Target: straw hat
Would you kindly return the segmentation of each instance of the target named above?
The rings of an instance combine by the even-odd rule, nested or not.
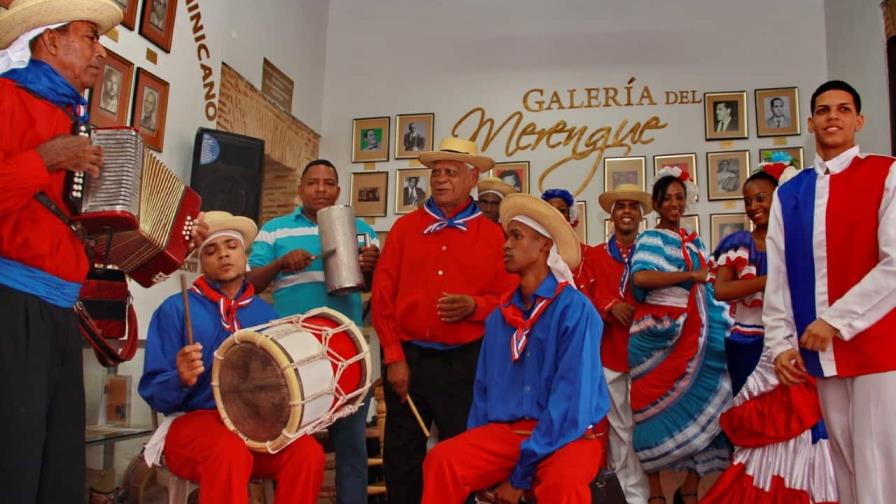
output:
[[[614,190],[605,192],[599,196],[598,200],[601,207],[609,214],[612,210],[613,204],[617,201],[623,200],[628,201],[636,201],[641,204],[643,215],[649,214],[652,210],[652,203],[650,194],[642,190],[634,184],[625,183],[620,185]]]
[[[213,237],[214,234],[223,231],[236,231],[242,236],[245,246],[248,247],[253,241],[257,234],[257,226],[251,219],[241,216],[235,216],[228,212],[224,211],[208,211],[204,213],[204,219],[209,227],[209,237]],[[210,240],[206,239],[206,243]]]
[[[500,205],[500,221],[505,230],[514,217],[521,215],[526,216],[538,223],[548,231],[563,261],[573,270],[578,267],[582,259],[581,254],[581,246],[578,237],[572,227],[558,210],[548,203],[540,198],[529,194],[514,193],[507,196]]]
[[[501,195],[502,199],[507,196],[516,192],[516,190],[510,185],[495,177],[487,177],[479,181],[477,188],[478,192],[480,195],[486,192],[493,192]]]
[[[0,49],[6,49],[19,37],[29,31],[39,27],[54,24],[78,21],[85,21],[95,23],[100,34],[104,34],[119,24],[122,20],[123,14],[119,6],[112,0],[14,0],[7,11],[0,14]]]
[[[418,160],[428,167],[432,168],[435,162],[441,160],[450,160],[462,162],[474,166],[480,172],[485,172],[493,168],[494,164],[494,160],[486,156],[479,155],[477,144],[475,142],[454,137],[447,137],[442,140],[438,150],[423,152],[418,155]]]

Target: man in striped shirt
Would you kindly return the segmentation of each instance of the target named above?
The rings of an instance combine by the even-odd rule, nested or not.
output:
[[[302,204],[289,214],[272,219],[263,225],[253,244],[249,261],[251,268],[248,278],[259,292],[273,284],[274,307],[280,317],[303,313],[315,307],[325,306],[346,315],[359,327],[363,325],[361,298],[357,292],[342,296],[330,296],[326,289],[317,216],[317,212],[336,203],[340,193],[337,171],[331,162],[319,158],[307,164],[303,170],[298,189]],[[368,399],[355,414],[337,421],[328,428],[336,455],[336,491],[339,504],[366,502],[367,474],[367,459],[365,434]],[[360,247],[360,263],[369,289],[371,277],[379,255],[379,244],[375,231],[359,218],[356,223],[357,233],[366,235],[368,245]]]

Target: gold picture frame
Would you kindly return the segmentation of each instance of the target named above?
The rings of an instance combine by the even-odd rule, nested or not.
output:
[[[390,117],[380,117],[353,119],[352,150],[351,162],[356,163],[389,161],[390,133]]]
[[[747,103],[747,91],[730,91],[728,92],[718,92],[704,93],[704,105],[705,137],[707,141],[717,140],[748,139]]]
[[[422,113],[420,114],[400,114],[396,116],[394,136],[394,159],[416,159],[419,153],[432,150],[434,129],[434,113]]]
[[[710,214],[710,252],[715,251],[720,241],[728,235],[737,231],[752,230],[752,223],[745,213],[720,213],[720,214]]]
[[[428,168],[413,168],[409,169],[396,169],[395,194],[395,214],[405,214],[410,213],[417,209],[429,198],[431,193],[430,184],[431,170]]]
[[[803,153],[803,147],[780,147],[776,148],[759,149],[759,162],[766,162],[766,154],[771,155],[771,153],[778,151],[783,151],[788,153],[793,158],[792,164],[796,169],[800,170],[805,167]]]
[[[661,169],[667,167],[678,167],[689,174],[690,180],[699,187],[697,164],[697,157],[696,153],[682,153],[680,154],[666,154],[656,155],[653,157],[654,167],[654,178]]]
[[[513,162],[506,162],[496,163],[493,169],[488,172],[488,176],[498,178],[514,188],[518,192],[526,194],[530,194],[530,163],[527,161],[515,161]]]
[[[707,152],[707,192],[709,201],[742,199],[742,186],[749,176],[751,168],[750,159],[750,154],[748,150],[728,151]]]
[[[799,109],[799,92],[797,87],[786,87],[782,88],[776,88],[756,89],[754,102],[757,133],[759,137],[796,136],[801,134],[801,121]]]
[[[642,156],[632,156],[628,157],[610,157],[604,159],[604,192],[613,190],[621,184],[626,183],[634,184],[644,191],[646,187],[646,157]]]
[[[387,213],[388,187],[388,171],[366,171],[364,172],[353,172],[351,177],[350,194],[351,204],[357,217],[385,217]]]

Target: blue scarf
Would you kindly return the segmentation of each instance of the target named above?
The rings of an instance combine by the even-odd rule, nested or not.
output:
[[[474,201],[470,200],[466,207],[453,217],[449,218],[436,206],[432,198],[425,201],[424,210],[432,216],[437,221],[424,229],[423,234],[430,234],[435,233],[447,228],[455,228],[465,232],[467,229],[466,223],[482,215]]]
[[[66,79],[61,76],[52,66],[40,60],[31,59],[26,67],[9,70],[0,76],[12,80],[25,89],[39,96],[73,115],[82,123],[86,123],[88,119],[87,102]]]
[[[607,245],[608,251],[611,257],[618,262],[623,263],[625,266],[620,282],[619,291],[620,297],[624,298],[631,272],[632,257],[634,254],[634,249],[633,246],[627,257],[624,257],[620,250],[614,233],[608,238]]]

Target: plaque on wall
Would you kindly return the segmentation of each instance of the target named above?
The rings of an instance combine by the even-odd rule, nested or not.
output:
[[[292,114],[292,103],[294,87],[294,81],[278,68],[268,59],[264,57],[263,62],[262,84],[261,89],[262,95],[270,99],[279,107],[288,113]]]

